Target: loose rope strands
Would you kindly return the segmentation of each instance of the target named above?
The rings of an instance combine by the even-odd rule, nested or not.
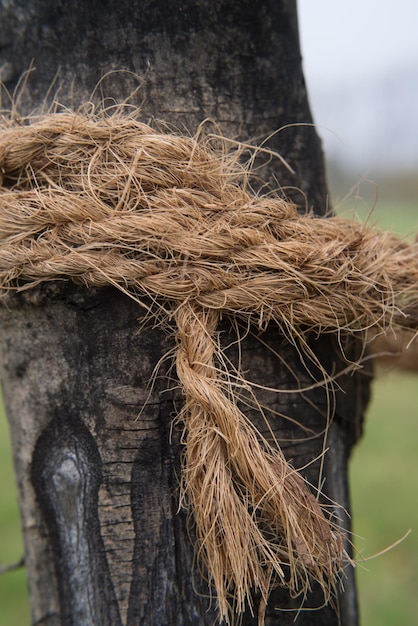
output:
[[[262,329],[273,321],[288,338],[303,345],[309,333],[362,332],[370,328],[386,331],[394,326],[411,327],[418,324],[418,246],[341,218],[322,219],[299,215],[293,205],[275,197],[256,196],[247,190],[247,174],[239,165],[237,156],[210,142],[158,131],[120,112],[98,116],[65,112],[17,122],[4,118],[0,128],[0,288],[4,291],[29,289],[47,280],[68,279],[86,286],[116,286],[140,302],[155,301],[157,316],[163,312],[177,323],[176,365],[185,400],[180,416],[185,428],[184,498],[194,514],[198,552],[216,589],[220,616],[230,621],[230,601],[240,614],[254,589],[260,589],[265,602],[272,584],[282,584],[294,595],[303,594],[316,579],[329,602],[344,563],[343,532],[331,523],[301,476],[287,463],[280,449],[267,443],[240,410],[224,379],[228,374],[219,370],[222,355],[216,335],[220,315],[238,315]]]

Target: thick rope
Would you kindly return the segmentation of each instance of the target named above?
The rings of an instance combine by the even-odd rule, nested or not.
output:
[[[216,364],[222,361],[216,334],[220,314],[239,315],[262,329],[273,321],[290,340],[306,347],[308,333],[362,332],[371,328],[386,331],[397,325],[407,327],[417,325],[418,291],[417,244],[408,244],[395,237],[340,218],[321,219],[299,215],[293,205],[278,198],[253,195],[248,189],[247,173],[239,167],[237,154],[230,155],[222,146],[155,130],[121,113],[96,117],[66,112],[19,123],[4,118],[0,134],[0,286],[4,291],[29,289],[43,282],[63,278],[88,286],[114,285],[142,303],[150,298],[157,305],[156,312],[174,318],[177,328],[177,371],[186,401],[180,416],[185,428],[184,498],[194,514],[198,552],[216,589],[220,616],[230,620],[230,601],[240,614],[254,589],[261,590],[265,603],[273,583],[287,587],[292,595],[303,594],[316,579],[329,602],[346,557],[342,531],[330,522],[301,476],[287,463],[280,449],[267,443],[242,413]]]

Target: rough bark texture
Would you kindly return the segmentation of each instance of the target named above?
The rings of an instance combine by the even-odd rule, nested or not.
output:
[[[11,428],[23,524],[33,623],[45,626],[162,626],[211,625],[217,622],[214,604],[194,562],[192,539],[188,534],[186,514],[178,509],[178,481],[181,449],[179,432],[172,419],[181,400],[169,361],[164,361],[152,386],[148,386],[155,366],[172,346],[172,340],[158,328],[140,327],[138,305],[113,289],[83,289],[64,282],[46,285],[27,294],[10,298],[1,309],[0,355],[5,400]],[[12,92],[20,75],[33,61],[36,69],[20,99],[25,112],[41,105],[58,70],[59,101],[76,107],[90,98],[101,76],[110,70],[126,69],[145,79],[136,101],[143,104],[142,117],[162,118],[191,133],[208,116],[217,122],[223,133],[247,141],[259,141],[284,125],[311,121],[301,68],[295,2],[286,0],[226,0],[146,1],[18,0],[0,3],[0,65],[7,88]],[[330,399],[322,386],[303,393],[260,393],[260,403],[268,407],[272,428],[287,456],[313,483],[318,485],[320,462],[308,464],[321,453],[329,401],[334,417],[328,433],[324,472],[326,495],[348,508],[347,464],[350,448],[358,436],[362,412],[367,399],[367,386],[358,375],[339,377],[340,389]],[[292,174],[275,160],[261,170],[264,179],[282,188],[305,208],[306,204],[322,214],[327,208],[322,158],[318,137],[310,126],[293,126],[272,137],[266,145],[279,150],[296,173]],[[296,390],[311,385],[319,375],[271,328],[260,337],[248,335],[242,348],[242,368],[257,384]],[[292,600],[280,589],[272,594],[265,625],[292,624],[296,613],[279,610],[299,607],[301,599]],[[130,73],[109,75],[94,94],[124,100],[136,84]],[[348,570],[344,593],[339,596],[340,620],[344,626],[356,626],[357,614],[353,574]],[[332,337],[311,340],[329,373],[344,367]],[[337,615],[330,607],[300,613],[296,622],[304,626],[338,625]],[[315,589],[307,601],[307,606],[321,606],[321,596]],[[288,416],[318,435],[307,439],[305,430],[280,415]],[[249,610],[241,622],[246,626],[257,623]],[[225,324],[225,346],[234,338]],[[238,359],[231,346],[231,359]]]

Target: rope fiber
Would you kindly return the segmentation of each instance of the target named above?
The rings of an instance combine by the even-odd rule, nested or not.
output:
[[[299,215],[294,205],[274,195],[252,193],[247,169],[240,164],[241,150],[230,151],[219,137],[193,138],[150,127],[122,111],[98,115],[65,111],[29,119],[12,119],[4,114],[0,124],[0,287],[3,293],[32,288],[47,280],[68,279],[87,287],[114,285],[141,303],[151,297],[158,313],[176,321],[176,368],[185,399],[180,417],[186,429],[182,499],[194,514],[198,553],[216,590],[220,618],[230,624],[234,611],[242,613],[254,590],[260,590],[265,604],[272,585],[285,585],[293,596],[304,595],[314,580],[323,588],[325,602],[331,601],[340,573],[349,560],[343,545],[344,533],[326,514],[299,473],[287,463],[279,447],[268,443],[242,413],[235,398],[227,393],[217,330],[221,315],[239,316],[261,330],[273,322],[288,339],[307,349],[308,334],[386,332],[395,327],[417,327],[418,283],[417,245],[343,218]]]

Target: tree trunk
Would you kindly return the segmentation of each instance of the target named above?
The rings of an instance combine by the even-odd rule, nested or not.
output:
[[[46,284],[27,293],[8,297],[1,309],[1,374],[12,437],[24,535],[33,624],[49,626],[160,626],[213,625],[217,618],[211,594],[194,561],[193,538],[188,533],[186,512],[177,509],[182,436],[172,419],[182,401],[165,355],[173,346],[163,331],[137,321],[142,312],[136,303],[114,289],[86,289],[62,282]],[[301,206],[322,214],[328,210],[322,156],[315,129],[298,124],[311,122],[300,59],[295,2],[290,0],[212,0],[105,2],[15,0],[0,6],[1,63],[7,88],[12,92],[20,75],[33,61],[36,69],[20,94],[19,108],[26,112],[43,105],[49,89],[63,103],[74,107],[103,95],[122,101],[132,92],[138,74],[144,81],[135,101],[142,103],[141,118],[161,118],[192,134],[206,117],[213,119],[224,134],[248,142],[259,142],[276,130],[293,123],[265,143],[282,154],[294,173],[274,159],[260,170],[264,180],[280,188]],[[325,388],[313,384],[321,376],[271,327],[262,336],[248,335],[243,342],[241,367],[252,381],[267,388],[297,389],[311,387],[302,393],[260,391],[259,403],[266,408],[272,430],[289,460],[315,485],[319,485],[325,429],[330,409],[333,417],[328,431],[322,478],[326,495],[348,510],[347,465],[350,449],[359,434],[362,413],[367,400],[367,385],[359,375],[341,375],[331,403]],[[292,624],[303,599],[291,599],[283,589],[273,591],[266,614],[266,626]],[[343,626],[357,625],[356,598],[352,570],[348,570],[337,604]],[[332,336],[310,341],[327,372],[334,373],[345,366]],[[297,622],[303,626],[338,625],[338,615],[329,605],[315,611],[301,611]],[[319,608],[323,598],[315,587],[304,605]],[[268,436],[266,426],[257,414],[249,412],[257,427]],[[245,625],[258,623],[249,609],[241,621]],[[225,326],[225,346],[232,344],[233,332]],[[228,356],[238,362],[237,348],[228,347]],[[97,87],[101,74],[122,69],[130,71],[109,73]],[[342,524],[349,528],[349,520],[339,512]],[[154,368],[162,360],[155,379]]]

